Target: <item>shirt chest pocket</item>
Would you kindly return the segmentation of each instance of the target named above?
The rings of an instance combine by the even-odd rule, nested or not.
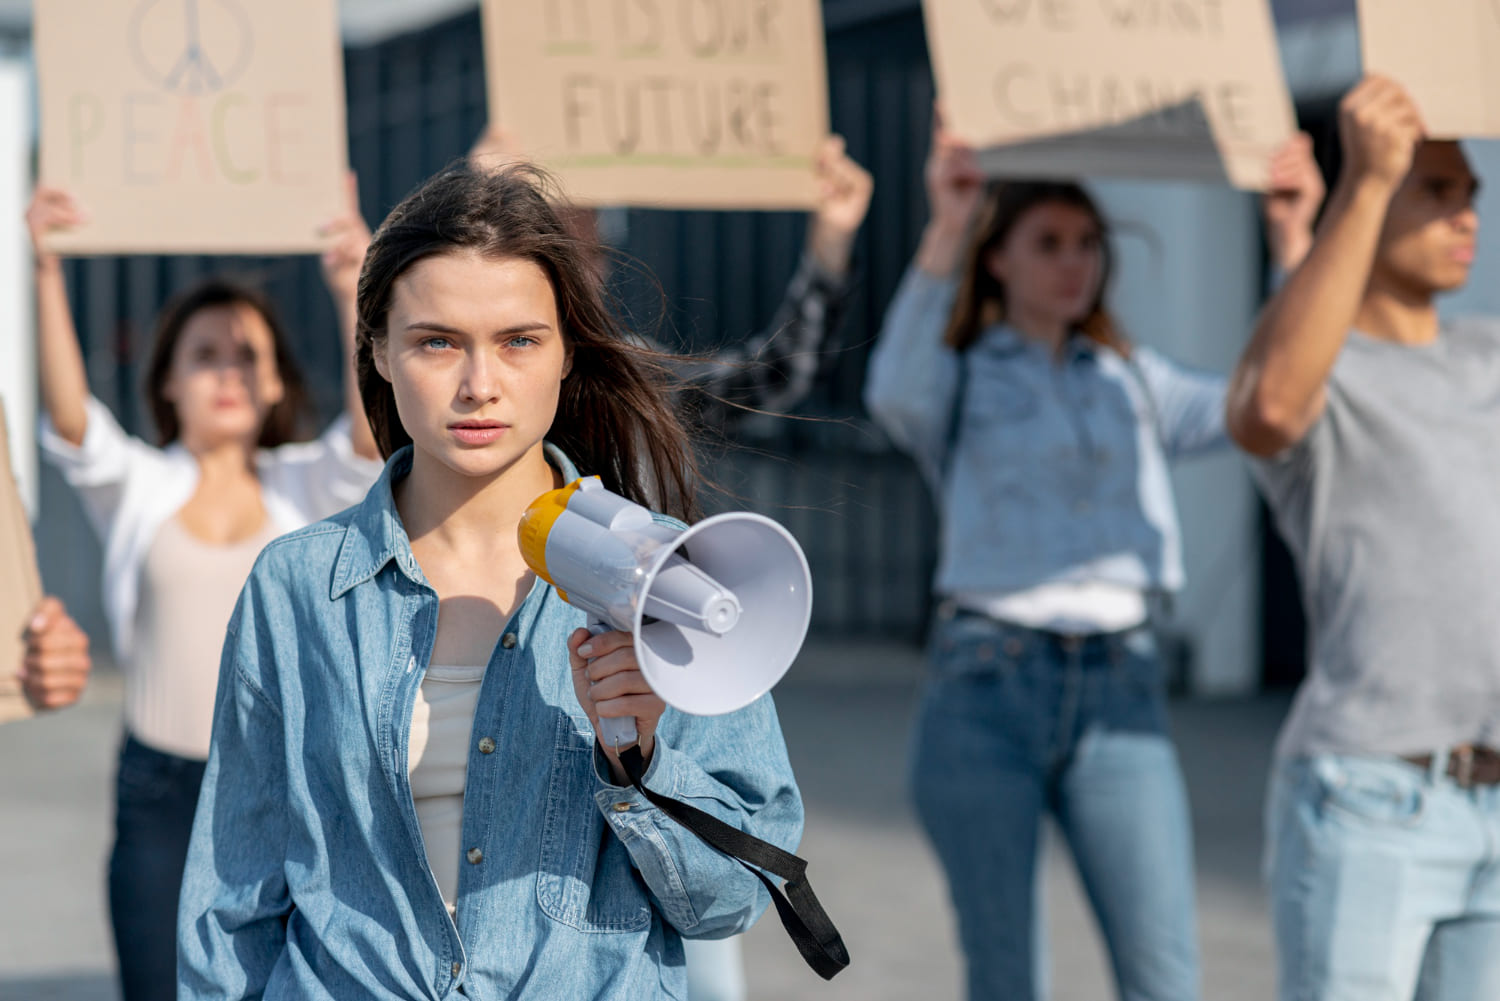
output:
[[[593,735],[588,718],[559,711],[541,842],[537,890],[538,905],[550,918],[585,932],[634,932],[646,930],[651,922],[651,906],[645,887],[621,841],[606,827],[593,795],[599,786],[593,767]]]

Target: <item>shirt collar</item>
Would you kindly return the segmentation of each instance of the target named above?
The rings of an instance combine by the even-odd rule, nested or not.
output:
[[[978,346],[988,353],[1003,357],[1007,357],[1031,351],[1043,351],[1040,344],[1027,338],[1008,324],[1000,323],[987,328],[981,336]],[[1062,357],[1069,362],[1084,359],[1093,359],[1097,357],[1097,343],[1080,332],[1075,331],[1064,346]]]
[[[346,530],[332,584],[331,598],[336,600],[356,586],[372,579],[389,563],[394,561],[401,573],[418,586],[430,587],[412,553],[410,543],[394,501],[393,486],[411,472],[412,448],[409,444],[392,454],[377,481],[361,502],[352,509],[352,518]],[[577,467],[559,448],[549,442],[543,444],[547,459],[562,475],[565,482],[571,482],[579,477]]]

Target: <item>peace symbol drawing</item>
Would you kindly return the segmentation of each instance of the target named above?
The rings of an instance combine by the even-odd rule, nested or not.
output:
[[[251,20],[246,10],[233,0],[142,0],[132,13],[128,30],[130,50],[138,69],[151,83],[169,92],[192,95],[212,93],[230,87],[244,72],[252,58],[254,41]]]

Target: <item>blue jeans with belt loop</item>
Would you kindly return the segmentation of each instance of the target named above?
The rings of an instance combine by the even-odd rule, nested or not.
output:
[[[916,809],[947,876],[965,956],[969,1001],[1032,1001],[1039,996],[1035,894],[1040,824],[1045,813],[1054,815],[1070,848],[1108,948],[1121,1001],[1194,1001],[1201,993],[1192,840],[1186,792],[1175,750],[1168,736],[1163,669],[1149,628],[1074,638],[1015,626],[960,612],[938,620],[914,738],[912,776]]]
[[[1282,1001],[1489,1001],[1500,998],[1500,785],[1465,787],[1447,774],[1448,750],[1439,750],[1426,768],[1392,755],[1321,754],[1284,759],[1273,768],[1266,815],[1268,873],[1279,964],[1279,995]]]

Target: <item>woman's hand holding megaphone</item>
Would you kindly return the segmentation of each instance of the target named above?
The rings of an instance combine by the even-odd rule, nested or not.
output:
[[[608,718],[634,716],[638,735],[638,743],[644,762],[649,766],[654,748],[654,732],[666,705],[651,689],[638,667],[632,635],[618,630],[593,635],[586,629],[577,629],[569,638],[568,645],[575,695],[598,733],[601,716]],[[620,785],[629,785],[630,781],[614,748],[597,741],[610,762],[613,780]]]

